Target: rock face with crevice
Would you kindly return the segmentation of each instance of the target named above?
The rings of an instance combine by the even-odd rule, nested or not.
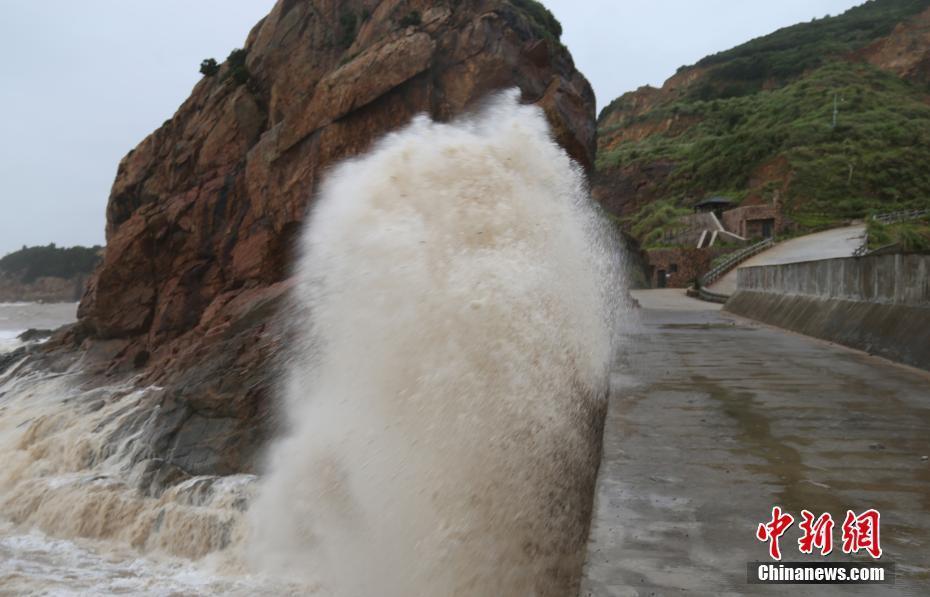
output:
[[[445,121],[472,109],[493,91],[518,87],[524,101],[542,107],[557,140],[587,170],[592,166],[595,148],[594,96],[588,82],[575,68],[569,53],[534,15],[502,0],[432,2],[412,0],[281,0],[248,36],[244,64],[226,62],[215,75],[203,77],[175,115],[122,159],[107,207],[107,250],[79,307],[79,323],[50,344],[59,350],[81,345],[90,379],[141,373],[140,383],[157,386],[160,424],[151,445],[166,464],[190,473],[228,473],[252,469],[254,454],[268,431],[270,395],[279,377],[275,366],[288,341],[278,320],[287,295],[295,240],[321,178],[332,164],[365,151],[375,140],[421,113]]]

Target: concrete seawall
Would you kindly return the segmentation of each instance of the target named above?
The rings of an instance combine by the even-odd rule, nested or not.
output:
[[[741,268],[738,272],[737,290],[723,308],[727,311],[797,332],[846,345],[910,365],[930,370],[930,255],[884,255],[831,259],[787,264]]]

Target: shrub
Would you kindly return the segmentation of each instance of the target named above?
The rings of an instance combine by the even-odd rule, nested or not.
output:
[[[889,224],[885,224],[873,219],[869,220],[867,226],[867,235],[869,249],[873,250],[894,244],[899,245],[904,252],[930,252],[930,217],[918,220],[908,220]]]
[[[560,38],[562,33],[562,27],[560,23],[550,11],[542,4],[535,0],[511,0],[512,5],[522,10],[530,19],[535,26],[536,32],[543,37],[550,38],[557,42]]]
[[[905,252],[926,252],[930,251],[930,229],[920,227],[912,223],[902,226],[898,229],[896,237],[897,241]]]
[[[247,50],[237,48],[231,52],[227,59],[227,64],[230,66],[229,75],[235,83],[240,85],[249,83],[250,79],[250,74],[246,66]]]
[[[201,61],[199,72],[205,76],[210,77],[214,76],[219,72],[220,68],[217,62],[214,58],[208,58]]]

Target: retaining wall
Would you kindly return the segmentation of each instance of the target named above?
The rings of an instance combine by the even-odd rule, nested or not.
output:
[[[787,264],[740,268],[737,273],[737,292],[726,302],[725,310],[767,323],[862,350],[930,371],[930,255],[908,255],[898,254],[834,259]]]

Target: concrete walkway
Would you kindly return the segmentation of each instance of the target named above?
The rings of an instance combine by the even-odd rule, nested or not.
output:
[[[639,291],[633,293],[643,306],[641,327],[629,336],[627,348],[614,374],[595,509],[581,594],[587,597],[697,595],[930,595],[930,463],[921,457],[930,454],[930,376],[856,352],[730,316],[713,305],[685,297],[680,291]],[[768,559],[767,546],[754,538],[755,527],[770,515],[772,505],[779,505],[799,519],[801,509],[833,514],[835,551],[827,560],[850,561],[840,550],[842,520],[847,508],[860,512],[872,507],[881,511],[882,562],[896,562],[898,577],[896,586],[806,585],[763,586],[746,584],[746,562]],[[821,560],[797,553],[797,522],[782,538],[783,561]]]
[[[740,265],[740,267],[789,263],[851,256],[863,243],[865,232],[865,224],[833,229],[792,239],[779,243],[772,248],[749,259]],[[708,289],[714,292],[731,296],[736,290],[737,268],[727,273]]]

